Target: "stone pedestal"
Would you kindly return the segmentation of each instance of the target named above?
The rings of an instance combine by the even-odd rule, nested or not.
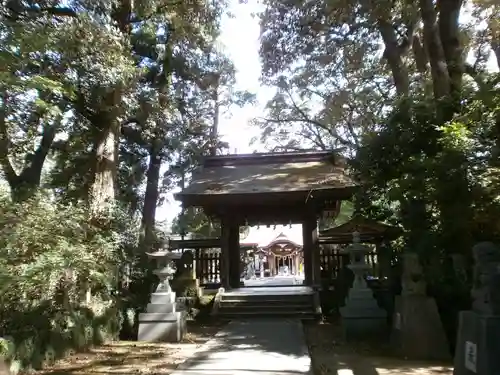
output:
[[[371,337],[375,335],[386,334],[388,327],[386,311],[379,307],[371,289],[370,288],[358,289],[353,288],[349,291],[348,296],[345,302],[345,306],[340,308],[340,314],[342,318],[342,324],[346,338],[351,339],[362,337]]]
[[[386,311],[379,307],[377,302],[373,295],[373,291],[368,287],[364,278],[370,266],[366,264],[365,257],[369,250],[366,246],[360,244],[360,236],[358,232],[353,232],[353,243],[345,251],[350,254],[351,263],[348,267],[354,272],[354,280],[352,288],[349,291],[344,307],[340,308],[340,314],[345,335],[347,339],[363,337],[370,337],[374,335],[379,335],[387,331],[387,315]]]
[[[391,342],[394,349],[401,357],[420,360],[449,360],[451,356],[448,342],[437,307],[435,299],[426,295],[426,285],[422,267],[417,254],[409,252],[403,255],[402,295],[396,297],[391,336]]]
[[[480,374],[478,375],[500,374],[500,316],[490,316],[481,314],[471,311],[464,311],[460,313],[456,348],[454,362],[454,375],[467,375]]]
[[[151,296],[151,302],[147,305],[146,312],[139,315],[138,341],[157,342],[178,342],[182,340],[186,331],[187,311],[177,308],[176,299],[176,293],[172,291],[169,280],[176,271],[171,266],[171,262],[173,254],[166,253],[158,254],[160,252],[147,255],[166,261],[166,266],[160,267],[155,273],[160,280],[159,284],[155,292]]]
[[[177,312],[176,297],[175,292],[161,292],[152,294],[151,303],[148,304],[146,312],[139,314],[139,319],[138,340],[150,342],[178,342],[182,340],[186,331],[186,324],[187,312],[182,310]]]
[[[396,297],[393,319],[393,328],[391,334],[391,342],[394,349],[401,357],[412,359],[431,360],[447,360],[451,358],[447,339],[442,324],[435,300],[425,295],[406,295]]]
[[[473,300],[473,310],[460,312],[454,366],[454,375],[469,375],[476,374],[481,375],[500,374],[500,251],[493,243],[483,242],[474,246],[473,251],[475,262],[472,296]]]

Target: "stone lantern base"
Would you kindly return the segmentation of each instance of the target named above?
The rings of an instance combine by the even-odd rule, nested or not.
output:
[[[488,315],[482,314],[472,311],[462,311],[459,318],[458,333],[454,363],[454,375],[467,375],[475,373],[479,375],[496,374],[500,374],[500,359],[499,355],[500,345],[500,316],[496,315]]]
[[[176,296],[176,292],[154,292],[151,297],[151,301],[148,305],[145,313],[139,314],[139,318],[138,341],[157,342],[178,342],[182,340],[187,330],[186,325],[187,315],[187,311],[177,311]]]
[[[383,309],[379,307],[377,302],[373,295],[373,291],[367,287],[365,288],[353,288],[350,290],[344,307],[340,308],[340,312],[342,325],[346,339],[356,339],[366,337],[380,336],[388,331],[387,312]]]

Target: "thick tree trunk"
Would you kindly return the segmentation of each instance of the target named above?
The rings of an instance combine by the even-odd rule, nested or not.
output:
[[[90,209],[92,216],[96,218],[101,216],[101,214],[108,212],[114,202],[116,196],[117,186],[118,141],[119,127],[118,122],[115,118],[103,131],[103,133],[95,145],[95,149],[96,165],[94,173],[94,180],[91,186],[90,199]]]
[[[441,43],[450,79],[450,85],[451,93],[455,100],[459,100],[462,83],[462,79],[464,72],[464,65],[463,52],[460,40],[459,18],[460,12],[462,6],[463,0],[438,0],[439,17],[438,24]]]
[[[404,62],[402,56],[402,51],[399,45],[393,26],[387,21],[383,19],[378,19],[378,27],[385,45],[384,55],[391,70],[398,96],[403,97],[407,97],[409,92],[409,75],[407,67]]]
[[[438,100],[449,97],[450,91],[450,78],[446,61],[445,55],[441,41],[437,21],[436,9],[435,11],[433,0],[419,0],[421,14],[423,25],[424,45],[428,53],[431,69],[431,74],[433,82],[433,89],[435,98]]]
[[[149,247],[153,245],[155,241],[155,219],[157,204],[158,204],[160,172],[162,161],[161,155],[163,143],[161,139],[155,139],[151,142],[149,166],[147,173],[147,181],[142,214],[142,224],[143,236],[142,246]],[[150,249],[144,249],[147,251]]]
[[[438,124],[445,124],[452,119],[460,101],[461,86],[464,69],[462,50],[459,39],[459,30],[458,19],[463,0],[438,0],[439,20],[435,9],[433,0],[419,0],[424,28],[424,44],[428,52],[430,62],[435,100],[440,100],[437,104]],[[469,250],[471,243],[470,223],[472,219],[471,200],[467,175],[467,161],[462,151],[445,146],[438,156],[440,158],[436,172],[436,199],[440,214],[442,246],[446,253],[465,253]]]
[[[440,212],[441,230],[441,241],[443,245],[443,249],[449,254],[457,253],[465,255],[469,252],[472,245],[471,223],[473,219],[473,215],[471,203],[472,199],[467,176],[467,161],[461,150],[447,150],[441,158],[440,162],[443,166],[436,176],[439,182],[436,190],[438,207]]]
[[[118,153],[119,149],[118,145],[120,133],[120,123],[118,117],[118,111],[121,98],[121,90],[116,88],[106,95],[105,100],[106,107],[101,110],[100,115],[93,117],[101,123],[93,125],[100,129],[101,132],[94,145],[94,150],[96,161],[94,173],[94,179],[90,189],[90,209],[91,215],[95,220],[104,215],[108,214],[115,202],[115,198],[117,194],[118,160]]]
[[[428,58],[427,53],[424,48],[419,37],[420,36],[415,35],[413,38],[412,43],[412,50],[414,57],[417,69],[420,73],[424,73],[427,71],[428,67]]]

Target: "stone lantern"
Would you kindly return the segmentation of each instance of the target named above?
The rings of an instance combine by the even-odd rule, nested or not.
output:
[[[150,303],[147,305],[146,312],[139,314],[139,321],[138,340],[150,342],[176,342],[181,341],[186,331],[186,322],[187,314],[185,310],[178,311],[176,303],[176,293],[171,290],[170,281],[177,270],[173,265],[173,259],[180,259],[180,254],[173,253],[167,250],[161,250],[153,253],[147,253],[148,257],[156,260],[158,267],[153,273],[159,278],[159,283],[154,293],[152,293]]]
[[[368,336],[384,332],[387,328],[387,312],[383,309],[379,307],[377,302],[373,295],[373,291],[368,286],[365,280],[365,276],[371,267],[365,260],[370,250],[368,247],[360,243],[360,232],[353,232],[353,242],[343,251],[350,255],[350,263],[348,267],[354,274],[354,281],[346,299],[344,307],[340,308],[340,312],[342,319],[342,324],[347,338],[355,337]]]

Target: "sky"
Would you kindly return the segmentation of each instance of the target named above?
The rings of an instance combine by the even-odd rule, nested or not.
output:
[[[220,117],[219,132],[223,140],[229,143],[231,153],[250,153],[254,151],[265,151],[263,145],[259,143],[250,146],[251,139],[259,136],[260,132],[259,128],[250,124],[251,120],[256,117],[264,116],[264,108],[267,101],[271,99],[275,92],[271,89],[261,86],[260,81],[261,67],[259,55],[259,42],[260,28],[258,18],[252,15],[263,9],[257,0],[249,1],[245,4],[241,4],[239,0],[230,0],[230,7],[229,11],[234,17],[225,17],[222,24],[222,33],[219,41],[235,65],[236,71],[236,90],[245,90],[257,94],[257,104],[240,108],[235,106]],[[263,227],[253,227],[245,241],[259,243],[271,240],[282,232],[295,242],[302,243],[301,225],[283,226],[279,225],[276,229]],[[165,203],[157,209],[157,220],[171,222],[180,211],[180,205],[173,199],[173,192],[168,194]],[[461,22],[467,22],[470,18],[467,10],[461,14]],[[494,70],[498,69],[493,54],[489,66]]]
[[[254,151],[264,151],[263,145],[259,143],[251,146],[250,142],[253,137],[259,136],[260,132],[258,128],[249,124],[253,118],[264,115],[264,106],[274,93],[272,89],[261,87],[259,79],[261,72],[259,53],[259,42],[260,28],[258,19],[251,15],[261,10],[258,0],[250,1],[246,4],[240,4],[240,0],[230,0],[231,5],[229,11],[234,17],[224,17],[222,25],[222,33],[219,41],[235,65],[236,71],[236,90],[246,90],[257,95],[257,104],[240,108],[235,106],[220,117],[219,132],[223,140],[229,143],[231,153],[250,153]],[[180,212],[180,205],[173,199],[173,193],[169,193],[167,197],[165,204],[158,207],[156,216],[159,221],[165,220],[169,222]],[[264,236],[273,236],[274,232],[266,228],[260,228],[260,232],[269,233]],[[280,234],[278,230],[274,237]],[[255,228],[249,235],[253,235]],[[297,229],[301,232],[300,225]]]
[[[259,12],[262,8],[256,0],[251,1],[241,5],[239,0],[230,0],[231,5],[229,11],[234,16],[231,18],[225,17],[222,24],[222,31],[220,42],[235,65],[236,71],[236,90],[246,90],[257,95],[257,104],[240,108],[235,106],[220,118],[219,132],[223,140],[229,143],[231,153],[251,153],[255,151],[265,151],[264,146],[258,142],[250,146],[251,139],[260,135],[259,128],[250,124],[255,117],[264,116],[264,107],[274,94],[272,89],[261,86],[260,82],[261,68],[259,53],[259,41],[260,31],[259,20],[252,15]],[[264,245],[270,242],[281,233],[285,234],[288,238],[297,243],[302,245],[302,225],[277,225],[276,228],[263,226],[250,228],[249,235],[241,242],[250,242]],[[157,220],[165,220],[169,222],[180,213],[180,205],[173,199],[173,194],[169,194],[164,205],[157,209]]]

